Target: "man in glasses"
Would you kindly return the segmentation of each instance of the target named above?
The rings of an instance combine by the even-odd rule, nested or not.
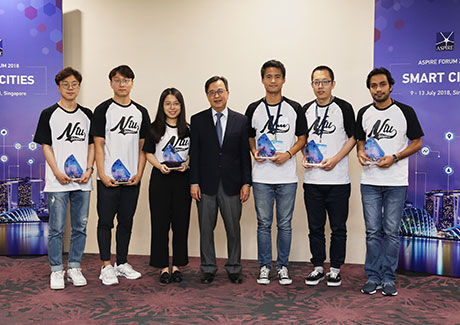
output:
[[[35,142],[42,145],[46,161],[45,178],[45,186],[49,215],[48,255],[51,267],[50,286],[53,290],[64,289],[65,285],[64,279],[65,275],[62,258],[62,243],[67,213],[67,206],[70,201],[71,235],[67,276],[68,280],[76,286],[85,286],[87,282],[81,271],[80,263],[84,251],[86,239],[86,227],[88,219],[90,195],[92,188],[91,176],[93,171],[94,155],[93,139],[89,134],[92,116],[92,111],[79,105],[76,101],[80,88],[82,77],[80,73],[69,66],[58,73],[55,78],[58,90],[61,96],[59,102],[44,110],[41,114],[34,138]]]
[[[276,265],[278,280],[281,285],[288,285],[293,283],[288,271],[288,264],[292,235],[291,224],[298,180],[295,154],[304,147],[307,136],[305,117],[302,113],[300,104],[282,96],[282,88],[285,82],[286,69],[280,61],[271,60],[264,63],[261,69],[261,79],[266,91],[265,97],[249,105],[246,112],[250,122],[250,130],[249,139],[251,151],[254,157],[253,173],[253,188],[258,225],[257,232],[258,258],[260,272],[257,283],[266,285],[270,283],[270,274],[272,258],[272,250],[271,231],[274,205],[276,201],[277,235],[277,246],[278,254]]]
[[[217,270],[214,240],[214,230],[216,225],[218,209],[220,210],[225,226],[227,237],[228,260],[225,266],[230,282],[238,284],[242,282],[240,223],[242,204],[249,199],[251,180],[251,164],[248,139],[248,122],[246,117],[228,108],[227,103],[229,94],[227,78],[215,76],[207,80],[205,84],[205,92],[211,108],[191,116],[191,147],[190,151],[191,173],[190,179],[191,185],[191,195],[197,202],[200,232],[201,282],[208,284],[212,282]]]
[[[128,65],[122,65],[115,68],[109,73],[110,85],[114,93],[113,98],[107,100],[96,107],[91,132],[94,137],[97,172],[97,206],[98,218],[97,237],[102,263],[100,279],[104,285],[118,284],[117,276],[135,279],[142,277],[140,273],[134,270],[127,260],[128,250],[135,211],[139,194],[140,185],[146,161],[145,154],[142,150],[144,140],[150,124],[150,119],[146,109],[132,100],[129,96],[133,86],[134,73]],[[116,232],[116,262],[114,266],[111,265],[111,235],[115,214],[118,222]]]
[[[358,141],[358,159],[362,166],[361,179],[361,194],[366,230],[366,250],[365,269],[368,279],[360,291],[365,294],[373,294],[382,287],[382,294],[388,296],[394,296],[398,294],[395,284],[395,277],[394,273],[398,265],[399,243],[399,230],[405,202],[407,197],[408,179],[408,157],[421,149],[423,132],[413,108],[392,99],[390,95],[393,89],[394,81],[389,71],[384,68],[376,68],[368,74],[366,83],[374,102],[360,109],[357,118],[356,137]]]
[[[318,66],[311,73],[311,85],[316,99],[304,105],[303,110],[307,120],[309,137],[303,164],[305,168],[304,181],[304,199],[308,217],[310,251],[312,255],[311,259],[314,269],[305,279],[306,285],[316,285],[325,278],[324,263],[326,256],[325,233],[326,213],[328,214],[331,231],[331,237],[329,253],[330,261],[330,272],[326,273],[328,286],[341,286],[340,266],[344,263],[346,252],[346,224],[349,209],[350,181],[348,170],[348,155],[356,143],[354,136],[355,124],[355,117],[352,105],[345,101],[332,95],[335,83],[333,70],[327,66]]]

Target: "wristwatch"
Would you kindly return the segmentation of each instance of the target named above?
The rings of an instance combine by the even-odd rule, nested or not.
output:
[[[397,163],[399,160],[396,154],[393,154],[392,156],[394,159],[394,163]]]

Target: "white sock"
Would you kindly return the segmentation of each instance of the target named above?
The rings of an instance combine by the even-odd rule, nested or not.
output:
[[[338,274],[340,273],[340,268],[336,268],[332,267],[330,268],[330,272]]]
[[[320,273],[323,273],[324,272],[324,268],[321,266],[316,266],[315,265],[314,270]]]

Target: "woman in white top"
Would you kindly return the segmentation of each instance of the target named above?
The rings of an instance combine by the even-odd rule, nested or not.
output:
[[[179,90],[172,88],[167,88],[161,93],[157,114],[151,126],[143,149],[146,153],[147,160],[151,163],[153,167],[150,180],[149,193],[151,220],[151,250],[150,265],[160,269],[160,283],[181,282],[183,278],[179,268],[188,264],[188,249],[187,245],[191,203],[188,165],[190,140],[190,129],[186,122],[185,105],[183,97]],[[173,256],[171,270],[169,263],[169,240],[168,236],[171,226],[173,233]]]

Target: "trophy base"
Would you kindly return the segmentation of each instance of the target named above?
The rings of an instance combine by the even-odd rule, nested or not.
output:
[[[366,161],[366,164],[370,166],[376,166],[378,163],[379,162],[373,161]]]
[[[304,166],[311,167],[320,167],[324,165],[320,163],[319,163],[305,163]]]
[[[116,181],[115,184],[118,185],[124,185],[131,184],[131,181]]]

